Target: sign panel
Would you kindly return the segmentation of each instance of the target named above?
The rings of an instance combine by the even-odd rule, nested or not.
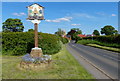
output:
[[[43,20],[44,19],[44,15],[43,12],[44,14],[43,10],[44,12],[44,7],[43,7],[38,4],[34,4],[30,6],[28,6],[28,18],[26,19],[32,20],[36,20],[34,19],[39,20]]]

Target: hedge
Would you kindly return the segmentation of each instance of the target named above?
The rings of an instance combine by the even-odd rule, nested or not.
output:
[[[94,41],[95,40],[107,43],[115,43],[120,44],[120,34],[116,35],[112,35],[106,36],[98,36],[88,37],[82,38],[85,39],[92,39],[92,37]]]
[[[27,53],[30,53],[32,47],[33,49],[34,47],[34,33],[30,32],[11,32],[7,33],[2,33],[2,45],[3,55],[23,55]],[[52,34],[42,33],[38,33],[39,44],[39,48],[42,48],[43,54],[54,54],[58,52],[59,52],[59,51],[61,48],[61,44],[60,40],[58,36]]]
[[[120,46],[120,34],[118,35],[114,35],[104,36],[100,36],[86,37],[82,39],[90,39],[93,40],[91,39],[98,41],[100,44],[101,42],[101,46],[104,42],[105,45],[119,48]]]
[[[70,41],[66,38],[62,37],[60,37],[61,42],[64,44],[68,43]]]

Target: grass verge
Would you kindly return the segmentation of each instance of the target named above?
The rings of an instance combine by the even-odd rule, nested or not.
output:
[[[3,73],[2,78],[5,79],[94,79],[92,75],[87,72],[75,59],[66,49],[66,48],[63,44],[63,46],[62,50],[58,53],[54,55],[52,55],[53,62],[52,66],[53,64],[53,67],[45,70],[39,70],[35,71],[31,70],[21,70],[16,66],[20,63],[21,57],[19,56],[20,57],[16,56],[3,56],[2,65],[2,71],[3,71],[2,75]]]
[[[119,49],[120,45],[116,44],[110,44],[97,41],[93,40],[81,40],[77,42],[77,43],[90,46],[99,48],[107,50],[116,52],[120,52],[120,47]],[[117,48],[116,49],[116,47],[117,47]]]
[[[110,47],[102,46],[95,44],[86,44],[89,46],[95,47],[107,50],[116,52],[120,52],[120,49],[118,48],[114,48]]]

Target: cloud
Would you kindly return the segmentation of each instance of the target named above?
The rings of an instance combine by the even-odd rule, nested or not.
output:
[[[80,26],[82,24],[70,24],[73,26]]]
[[[116,16],[116,14],[112,14],[111,16]]]
[[[12,15],[18,16],[22,16],[27,15],[23,12],[19,13],[13,13]]]
[[[44,21],[48,22],[60,22],[65,21],[69,22],[72,18],[73,17],[62,17],[64,18],[59,18],[54,20],[50,20],[48,19]]]
[[[96,14],[104,16],[106,14],[102,12],[99,12],[97,13]]]
[[[84,13],[74,13],[73,15],[77,17],[81,17],[88,18],[95,18],[97,17]]]

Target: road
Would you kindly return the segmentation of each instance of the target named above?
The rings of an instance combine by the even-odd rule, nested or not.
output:
[[[103,75],[105,75],[113,79],[118,79],[118,61],[119,63],[118,57],[118,53],[113,52],[101,49],[88,46],[86,46],[74,43],[75,42],[71,42],[67,44],[67,48],[70,53],[80,62],[82,61],[81,58],[82,56],[83,57],[85,61],[86,59],[88,63],[89,61],[89,64],[94,66],[95,67],[99,70],[102,71],[100,72],[105,74]],[[84,60],[82,63],[84,67],[87,67],[87,70],[90,71],[91,74],[97,78],[100,79],[100,77],[102,74],[100,75],[98,74],[97,76],[97,70],[96,72],[91,70],[94,70],[94,67],[93,69],[89,68],[88,64],[84,64]],[[101,79],[106,79],[102,77],[101,77]],[[80,55],[81,57],[79,57]]]

